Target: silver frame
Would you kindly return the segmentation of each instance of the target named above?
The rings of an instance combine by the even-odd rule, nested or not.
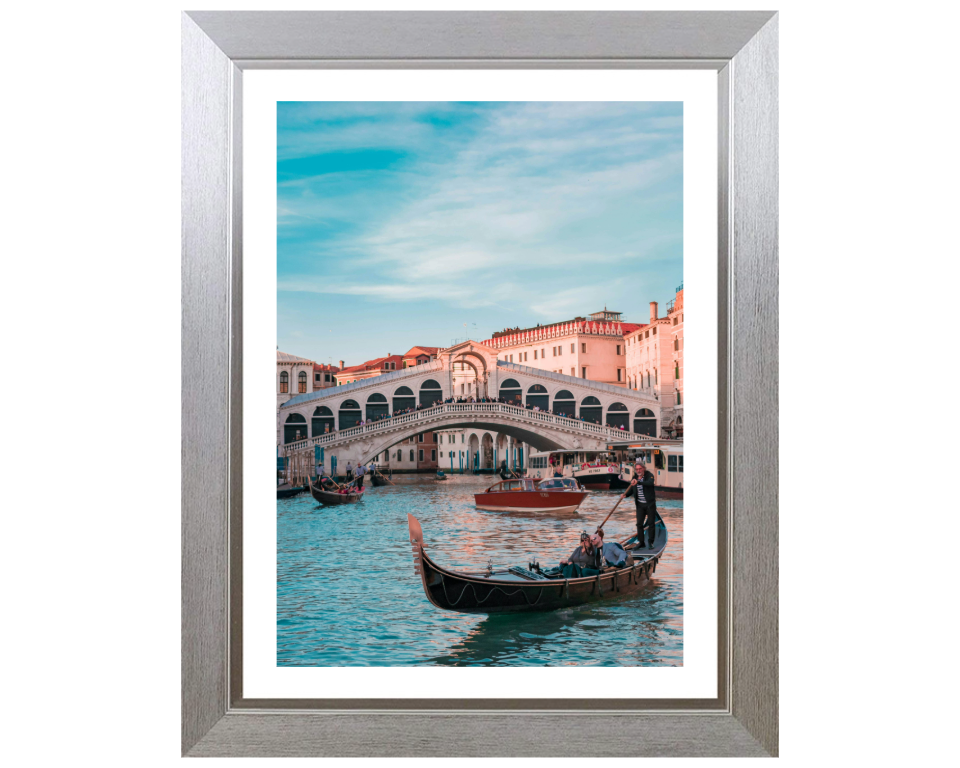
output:
[[[192,756],[777,756],[778,746],[778,18],[773,12],[189,12],[182,17],[182,754]],[[242,697],[242,485],[241,118],[244,69],[359,68],[700,68],[718,72],[719,138],[719,431],[719,697],[709,700],[497,700],[338,700],[256,701]]]

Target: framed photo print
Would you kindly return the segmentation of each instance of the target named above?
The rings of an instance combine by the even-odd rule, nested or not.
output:
[[[183,16],[183,754],[201,756],[372,756],[777,755],[777,17],[775,13],[463,13],[187,12]]]

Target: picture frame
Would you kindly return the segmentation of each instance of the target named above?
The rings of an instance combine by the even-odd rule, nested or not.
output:
[[[186,12],[182,14],[182,661],[182,754],[190,756],[777,756],[778,746],[778,17],[775,12]],[[241,132],[243,71],[250,69],[329,68],[705,68],[717,72],[719,130],[718,351],[719,673],[716,700],[350,700],[270,701],[244,698],[242,680],[242,255]]]

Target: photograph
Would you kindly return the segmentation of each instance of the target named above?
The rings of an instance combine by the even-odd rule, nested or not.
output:
[[[276,116],[276,666],[281,667],[684,667],[684,105],[682,101],[508,101],[498,102],[278,101]]]

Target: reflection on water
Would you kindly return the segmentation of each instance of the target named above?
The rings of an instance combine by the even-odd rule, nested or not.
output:
[[[406,515],[411,512],[420,520],[430,554],[440,565],[482,571],[490,561],[494,566],[521,564],[536,556],[542,565],[555,565],[576,547],[581,529],[594,530],[616,502],[618,493],[592,491],[576,515],[546,515],[477,511],[472,495],[493,483],[490,477],[454,476],[443,482],[421,476],[396,477],[396,487],[368,488],[362,503],[323,508],[307,495],[277,501],[278,545],[278,666],[494,665],[499,666],[625,665],[682,666],[682,579],[683,500],[657,502],[671,538],[652,583],[636,594],[590,605],[543,613],[475,615],[441,611],[428,602],[413,565]],[[607,539],[627,537],[635,530],[633,504],[623,502],[605,527]]]

